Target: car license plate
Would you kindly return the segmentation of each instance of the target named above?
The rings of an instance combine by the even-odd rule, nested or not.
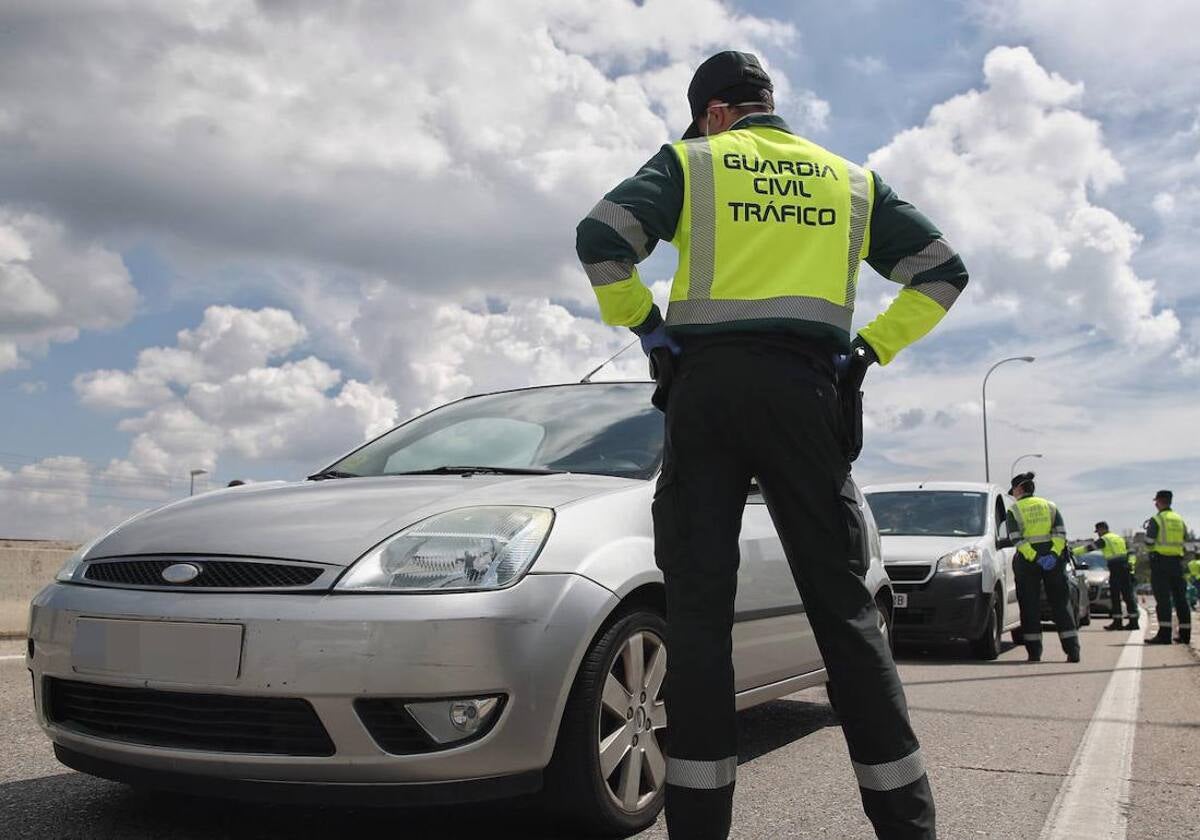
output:
[[[893,597],[894,599],[894,606],[897,608],[906,608],[908,605],[906,593],[894,593]]]
[[[239,674],[242,648],[243,626],[239,624],[226,624],[81,618],[76,621],[72,650],[72,667],[76,673],[212,685],[227,685],[235,682]]]

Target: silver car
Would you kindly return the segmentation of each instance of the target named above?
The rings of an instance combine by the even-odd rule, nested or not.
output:
[[[472,397],[435,409],[364,445],[305,481],[255,484],[208,493],[138,515],[79,551],[32,604],[28,661],[40,720],[63,764],[94,775],[135,784],[250,797],[390,804],[476,801],[539,792],[588,831],[628,833],[652,823],[661,807],[665,772],[663,682],[666,658],[663,585],[654,561],[650,504],[662,455],[663,424],[647,383],[600,383],[533,388]],[[825,682],[823,664],[766,506],[751,486],[743,519],[734,638],[739,709]],[[880,604],[882,629],[889,630],[892,599],[871,514],[857,494],[871,561],[862,580]]]

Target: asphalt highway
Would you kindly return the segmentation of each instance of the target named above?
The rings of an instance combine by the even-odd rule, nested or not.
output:
[[[946,840],[1067,840],[1075,837],[1148,840],[1193,838],[1200,813],[1200,656],[1183,646],[1141,647],[1125,632],[1102,632],[1096,623],[1082,630],[1083,663],[1068,665],[1048,632],[1046,662],[1027,665],[1022,649],[1008,648],[995,663],[973,662],[963,649],[901,649],[898,655],[915,725],[921,738],[937,801],[940,837]],[[134,790],[69,771],[57,764],[34,720],[20,642],[4,642],[0,652],[0,838],[162,840],[377,837],[566,840],[571,836],[523,806],[495,805],[425,811],[354,810],[253,805]],[[862,812],[835,714],[822,689],[814,689],[741,713],[742,744],[733,836],[739,840],[794,838],[872,838]],[[662,822],[637,837],[666,838]]]

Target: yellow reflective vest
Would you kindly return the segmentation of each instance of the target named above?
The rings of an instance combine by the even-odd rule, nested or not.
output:
[[[1058,517],[1057,507],[1051,502],[1036,496],[1026,496],[1016,501],[1013,511],[1019,533],[1013,535],[1015,548],[1026,560],[1033,561],[1038,558],[1038,550],[1033,546],[1047,543],[1051,544],[1051,551],[1056,557],[1062,554],[1066,546],[1065,528],[1055,524]]]
[[[1157,533],[1152,542],[1147,538],[1151,551],[1162,556],[1183,557],[1186,534],[1186,526],[1184,520],[1170,508],[1155,514],[1151,519],[1157,524]]]

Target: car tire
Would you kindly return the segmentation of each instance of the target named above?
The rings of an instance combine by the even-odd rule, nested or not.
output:
[[[659,613],[646,609],[638,609],[617,619],[600,633],[584,656],[568,699],[551,764],[547,769],[543,798],[548,808],[569,824],[574,836],[625,837],[653,825],[663,806],[665,791],[665,709],[662,702],[662,676],[665,672],[666,622]],[[614,706],[617,699],[629,704],[619,718]],[[643,691],[631,692],[629,687],[639,684]],[[640,651],[641,675],[637,674]]]
[[[1002,604],[999,596],[993,595],[992,601],[983,633],[977,638],[970,641],[970,647],[973,654],[977,659],[988,661],[996,659],[1002,651]]]

